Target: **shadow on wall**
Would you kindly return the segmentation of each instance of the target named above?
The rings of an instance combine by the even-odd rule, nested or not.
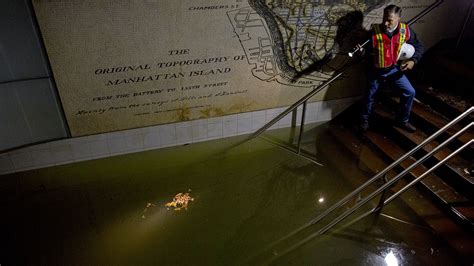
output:
[[[321,71],[327,73],[332,73],[340,69],[347,64],[353,64],[353,66],[348,68],[342,76],[328,87],[325,93],[324,101],[343,97],[360,95],[365,87],[365,70],[364,65],[359,58],[352,59],[348,56],[348,52],[353,50],[356,45],[368,39],[369,33],[363,26],[364,14],[360,11],[351,11],[338,19],[337,23],[338,29],[335,38],[335,42],[331,50],[325,56],[302,71],[299,72],[292,78],[295,83],[298,79],[315,71]]]

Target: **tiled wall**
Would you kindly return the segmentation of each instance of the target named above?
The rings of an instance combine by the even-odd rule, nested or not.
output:
[[[220,117],[163,125],[121,131],[75,138],[65,139],[32,146],[0,154],[0,174],[4,174],[87,160],[122,154],[185,144],[246,134],[254,132],[284,110],[286,108],[278,108],[245,113]],[[306,123],[311,123],[329,120],[352,104],[357,98],[347,98],[308,104],[307,113],[305,119]],[[291,113],[276,124],[272,128],[290,127],[292,116]],[[301,119],[301,107],[297,113],[297,125]]]
[[[57,96],[57,91],[49,70],[46,54],[43,49],[42,42],[36,27],[35,21],[31,12],[31,1],[4,0],[0,2],[0,31],[2,35],[0,43],[0,150],[4,150],[30,143],[68,137],[60,106]]]

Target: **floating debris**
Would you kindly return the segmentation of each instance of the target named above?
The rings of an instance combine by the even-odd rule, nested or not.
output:
[[[184,193],[179,193],[172,199],[174,200],[165,204],[165,205],[167,208],[167,210],[170,210],[170,208],[174,208],[175,211],[178,211],[184,208],[186,211],[190,201],[194,201],[194,198],[191,197],[188,192]],[[187,190],[190,191],[192,190]]]

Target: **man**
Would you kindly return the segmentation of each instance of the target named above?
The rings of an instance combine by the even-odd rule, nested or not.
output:
[[[409,132],[415,132],[416,128],[409,122],[409,118],[415,93],[416,92],[403,72],[412,69],[416,63],[420,60],[423,52],[423,45],[418,41],[414,31],[404,23],[400,23],[401,8],[395,5],[389,5],[384,10],[383,23],[373,25],[371,32],[370,44],[373,54],[372,66],[368,73],[368,79],[369,87],[366,95],[362,112],[362,120],[359,128],[364,132],[368,130],[369,126],[369,117],[373,108],[375,94],[382,83],[390,83],[401,93],[399,106],[395,125]],[[412,45],[415,49],[414,55],[409,59],[397,63],[401,47],[404,42]]]

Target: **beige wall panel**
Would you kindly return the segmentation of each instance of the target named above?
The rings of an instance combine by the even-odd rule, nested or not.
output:
[[[33,0],[34,6],[72,136],[86,135],[138,127],[218,116],[289,105],[331,76],[335,70],[349,59],[340,54],[322,69],[311,71],[296,80],[292,80],[296,73],[303,71],[323,58],[334,46],[339,18],[348,12],[360,9],[366,13],[365,26],[380,21],[383,4],[391,1],[323,1],[331,4],[318,4],[314,1],[288,1],[288,5],[276,6],[273,1],[248,1],[238,0],[206,1],[202,0],[116,1],[82,1],[77,0],[61,1]],[[317,101],[360,95],[364,83],[363,72],[355,67],[342,79],[320,93],[312,100]],[[416,4],[411,13],[417,13],[433,1],[413,1],[402,1],[402,5]],[[347,35],[340,44],[340,52],[349,49],[357,38]]]

